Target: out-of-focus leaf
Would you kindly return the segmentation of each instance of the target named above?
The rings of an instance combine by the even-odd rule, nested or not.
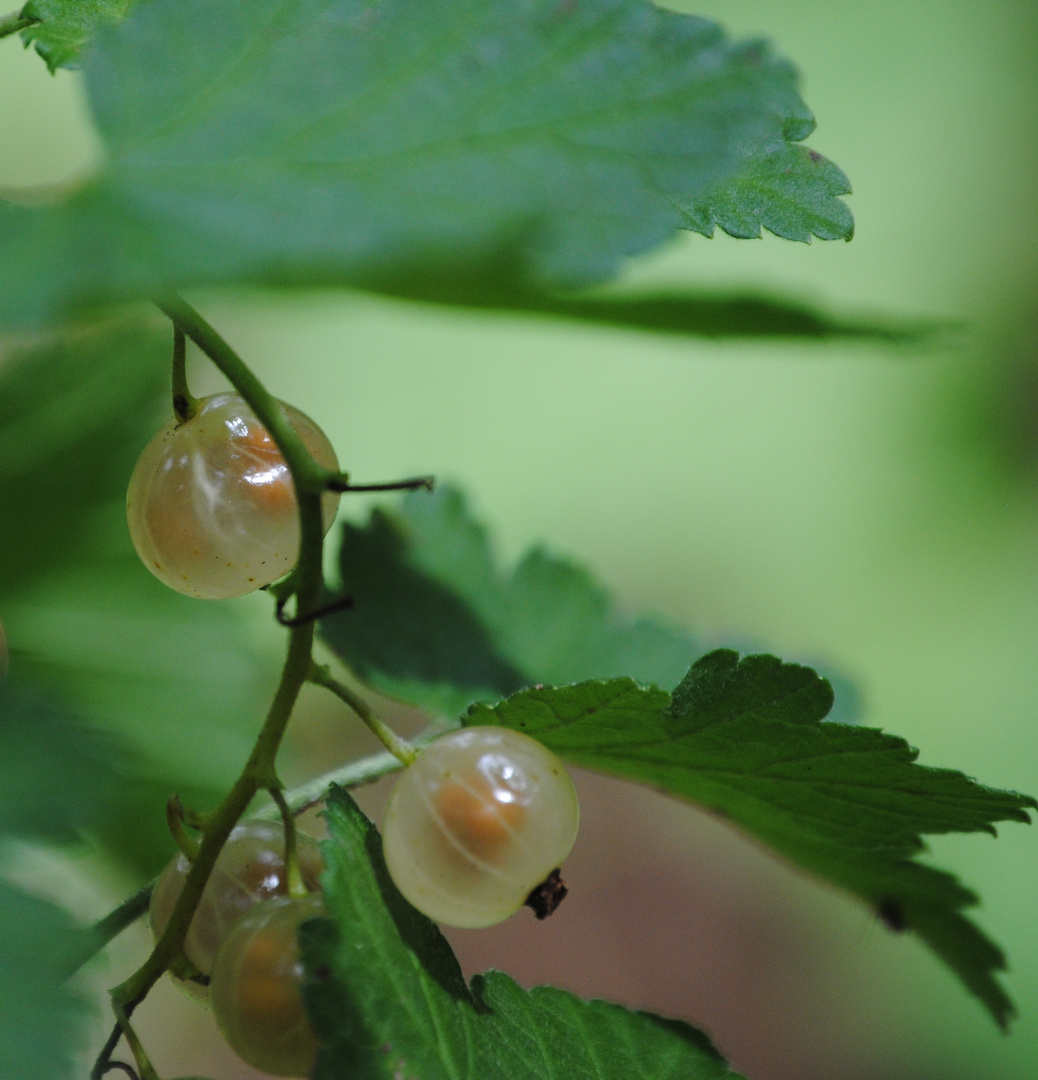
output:
[[[531,735],[574,764],[656,787],[719,813],[792,862],[863,899],[892,929],[912,929],[949,965],[1003,1028],[1014,1014],[1013,1005],[993,974],[1005,966],[1004,955],[961,911],[979,901],[952,876],[912,860],[924,849],[922,834],[995,830],[994,821],[1030,821],[1027,811],[1038,807],[1034,797],[984,787],[959,772],[918,765],[918,752],[901,739],[875,729],[823,722],[832,704],[832,688],[812,670],[764,655],[741,658],[731,650],[717,650],[699,659],[672,694],[625,679],[525,691],[493,707],[474,705],[463,722],[511,727]]]
[[[620,617],[604,588],[580,567],[535,548],[509,573],[496,568],[486,528],[472,517],[458,490],[444,486],[436,492],[407,495],[398,510],[376,509],[365,527],[345,524],[340,552],[341,589],[355,600],[352,609],[322,620],[319,633],[361,678],[385,693],[455,716],[474,700],[497,698],[536,683],[554,684],[626,674],[647,682],[675,683],[696,648],[688,636],[654,619]]]
[[[51,843],[70,842],[99,829],[113,812],[115,791],[125,778],[126,755],[116,740],[97,734],[74,716],[21,685],[14,674],[0,682],[0,861],[4,859],[6,839]],[[91,1010],[78,994],[65,984],[79,936],[67,915],[52,904],[27,894],[0,878],[0,1072],[5,1080],[74,1080]]]
[[[104,165],[91,180],[57,206],[5,208],[0,215],[0,320],[15,325],[58,319],[80,305],[153,295],[167,288],[209,284],[346,285],[421,297],[434,282],[452,277],[471,303],[485,303],[487,281],[524,297],[593,284],[613,276],[628,256],[654,248],[688,224],[684,207],[808,137],[815,122],[799,95],[795,70],[760,41],[731,42],[716,24],[636,0],[535,4],[504,0],[149,0],[98,33],[83,59],[90,101],[106,151]],[[770,187],[745,183],[722,188],[731,210],[767,216]],[[775,221],[788,214],[788,192],[778,186]]]
[[[312,1076],[317,1080],[390,1080],[394,1077],[420,1077],[424,1080],[542,1080],[546,1077],[591,1078],[598,1080],[739,1080],[703,1034],[686,1024],[599,1001],[585,1001],[551,986],[524,990],[501,972],[488,972],[466,985],[456,958],[436,927],[402,898],[387,875],[378,834],[345,792],[335,788],[327,810],[331,839],[324,847],[327,868],[323,885],[331,920],[315,920],[301,926],[302,949],[308,975],[303,994],[323,1048]]]
[[[0,833],[29,839],[59,842],[71,842],[103,822],[111,805],[112,788],[120,781],[126,766],[125,753],[117,740],[98,733],[35,692],[21,687],[13,676],[0,682]]]
[[[0,880],[0,1058],[4,1080],[74,1080],[82,1066],[82,1046],[94,1009],[66,983],[68,955],[76,934],[67,915],[52,904],[28,895]]]
[[[898,320],[886,317],[845,317],[832,314],[801,301],[747,293],[706,293],[675,290],[642,294],[574,295],[520,292],[504,283],[498,291],[486,277],[480,293],[459,289],[456,280],[431,281],[418,298],[439,304],[454,304],[472,309],[550,317],[579,323],[671,335],[723,339],[759,339],[849,340],[896,345],[926,344],[955,329],[950,324],[923,320]]]
[[[28,44],[32,43],[52,72],[61,67],[75,66],[80,52],[101,26],[116,22],[125,15],[134,0],[29,0],[22,10],[22,16],[38,20],[35,24],[22,31],[22,39]]]

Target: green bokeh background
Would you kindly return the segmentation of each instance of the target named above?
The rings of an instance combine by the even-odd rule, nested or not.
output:
[[[857,236],[851,245],[686,237],[630,268],[631,282],[760,288],[842,311],[962,319],[970,328],[933,348],[906,354],[853,345],[709,343],[425,308],[358,296],[199,296],[197,301],[277,392],[319,420],[356,478],[383,479],[425,470],[463,482],[509,559],[539,539],[592,565],[630,608],[662,611],[714,642],[750,642],[851,678],[860,690],[865,722],[897,732],[923,748],[923,763],[959,767],[987,783],[1038,793],[1038,426],[1034,425],[1038,355],[1038,11],[1032,2],[788,0],[780,5],[744,0],[703,11],[739,35],[765,33],[805,72],[804,92],[820,123],[810,144],[837,162],[853,181]],[[1038,1073],[1038,853],[1031,830],[1007,826],[997,843],[983,837],[939,841],[934,853],[984,895],[978,918],[1011,957],[1009,985],[1022,1017],[1004,1039],[948,973],[913,943],[862,930],[860,914],[811,886],[799,896],[839,945],[831,979],[845,997],[846,1038],[874,1064],[863,1076],[1032,1080]],[[75,74],[48,75],[42,63],[11,40],[0,43],[0,187],[65,180],[96,162],[99,152]],[[837,1045],[839,1030],[817,1035]]]

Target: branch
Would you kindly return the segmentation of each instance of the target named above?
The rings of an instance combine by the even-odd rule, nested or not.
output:
[[[206,828],[180,895],[163,932],[143,966],[111,992],[113,1007],[123,1025],[182,949],[184,939],[214,865],[230,833],[258,792],[282,787],[276,773],[276,757],[296,700],[311,671],[314,624],[310,620],[290,629],[287,654],[277,690],[248,761],[228,795],[206,819]],[[319,603],[323,590],[322,557],[324,535],[321,506],[326,474],[314,461],[277,402],[237,354],[210,324],[179,296],[171,295],[155,302],[183,334],[192,339],[226,377],[269,432],[288,466],[296,491],[300,523],[300,555],[291,579],[299,610],[310,610]],[[102,1075],[115,1045],[109,1042],[96,1062],[92,1076]]]
[[[322,801],[333,784],[350,789],[374,782],[404,767],[400,760],[387,751],[381,751],[338,767],[283,793],[283,798],[294,816],[298,816]],[[84,933],[87,939],[73,954],[69,966],[70,975],[104,947],[122,931],[147,912],[155,881],[151,881]],[[422,749],[451,727],[437,724],[412,742],[414,749]],[[273,801],[256,811],[253,817],[277,821],[282,815],[277,803]]]
[[[19,11],[0,17],[0,39],[16,34],[41,21],[37,18],[25,16]]]
[[[82,943],[73,949],[69,957],[67,970],[69,977],[126,928],[147,912],[155,883],[154,879],[122,902],[110,913],[88,929],[82,931]]]

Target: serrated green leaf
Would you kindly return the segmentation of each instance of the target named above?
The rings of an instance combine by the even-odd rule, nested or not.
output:
[[[22,10],[22,15],[39,21],[22,32],[23,41],[33,44],[52,72],[58,68],[75,66],[81,51],[98,30],[123,18],[134,0],[29,0]]]
[[[86,1030],[95,1010],[66,984],[67,972],[64,961],[76,933],[67,916],[52,904],[28,895],[0,880],[0,1051],[4,1080],[73,1080],[82,1064],[79,1059]]]
[[[341,589],[355,600],[351,610],[321,620],[320,635],[360,677],[386,693],[449,715],[459,715],[473,700],[497,698],[534,683],[557,684],[626,673],[647,682],[675,682],[696,649],[688,636],[652,619],[619,617],[608,594],[585,570],[538,549],[531,550],[509,574],[495,566],[487,530],[471,516],[461,492],[446,485],[433,494],[416,493],[405,498],[397,511],[377,508],[365,528],[345,524],[340,555]]]
[[[431,282],[450,275],[479,303],[486,281],[505,282],[520,298],[605,280],[631,255],[655,247],[685,225],[679,208],[752,164],[756,154],[796,143],[810,133],[814,121],[797,93],[795,71],[760,42],[732,43],[707,20],[665,11],[643,0],[588,0],[579,4],[476,0],[151,0],[99,34],[83,60],[91,103],[107,152],[103,170],[61,206],[7,210],[0,218],[0,318],[13,324],[59,317],[78,305],[153,294],[165,288],[231,282],[350,285],[420,297]]]
[[[436,927],[402,898],[385,871],[378,834],[344,791],[333,788],[326,813],[332,840],[324,845],[327,870],[322,883],[332,920],[315,920],[301,927],[302,952],[308,973],[303,994],[323,1048],[312,1076],[317,1080],[387,1080],[402,1076],[434,1080],[537,1080],[558,1075],[573,1080],[738,1080],[704,1035],[688,1025],[600,1001],[585,1001],[551,986],[524,990],[499,971],[476,977],[468,988],[451,949]]]
[[[832,703],[832,689],[813,670],[766,656],[740,657],[730,650],[717,650],[699,660],[672,694],[625,679],[525,691],[493,707],[474,705],[463,723],[508,726],[531,735],[574,764],[652,786],[716,811],[795,864],[860,897],[893,929],[913,929],[960,977],[1003,1028],[1015,1011],[993,973],[1005,967],[1003,953],[960,912],[978,900],[951,875],[911,860],[924,849],[922,834],[994,830],[994,821],[1027,821],[1038,803],[1031,797],[984,787],[959,772],[916,764],[917,752],[901,739],[874,729],[822,722]]]
[[[0,372],[0,544],[6,555],[0,564],[0,591],[13,672],[49,700],[113,736],[123,748],[126,776],[112,787],[108,816],[96,826],[100,841],[152,869],[170,852],[162,807],[171,790],[202,806],[231,782],[249,752],[272,675],[258,649],[250,645],[233,606],[201,604],[165,588],[146,571],[130,546],[125,519],[125,490],[134,461],[167,412],[170,333],[136,322],[79,332],[11,352]]]
[[[743,169],[734,176],[718,182],[696,198],[679,202],[686,227],[711,237],[716,225],[735,238],[759,238],[762,227],[785,239],[810,242],[812,235],[824,240],[842,239],[848,241],[853,237],[854,223],[849,208],[837,197],[851,192],[848,178],[837,166],[812,149],[786,143],[748,157]]]

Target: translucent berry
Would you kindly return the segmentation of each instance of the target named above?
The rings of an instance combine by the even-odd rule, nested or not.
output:
[[[294,487],[285,462],[272,438],[239,395],[224,393],[198,400],[194,417],[184,422],[169,421],[146,446],[132,474],[127,495],[127,516],[131,538],[142,561],[163,583],[189,596],[215,600],[239,596],[273,582],[290,570],[298,560],[299,530]],[[285,415],[315,460],[327,469],[339,469],[333,447],[315,423],[299,411],[281,402]],[[328,492],[322,503],[325,531],[332,525],[338,503],[339,494]]]
[[[399,890],[414,906],[439,923],[471,929],[491,925],[515,914],[530,894],[565,860],[576,838],[580,811],[574,786],[561,761],[541,744],[519,732],[493,727],[472,727],[449,733],[431,744],[403,773],[390,795],[384,816],[383,845],[388,870]]]
[[[214,1016],[229,1044],[246,1063],[272,1076],[303,1077],[309,1075],[316,1057],[317,1043],[303,1006],[300,991],[303,969],[298,954],[296,931],[302,922],[325,914],[320,893],[303,898],[276,898],[262,902],[240,918],[218,952],[210,983],[210,998]]]
[[[284,897],[287,893],[284,859],[284,833],[282,824],[268,821],[247,821],[236,826],[218,857],[184,941],[184,951],[188,959],[201,974],[210,975],[217,950],[240,917],[258,904],[273,897]],[[174,858],[157,881],[150,903],[150,922],[156,939],[162,934],[182,889],[190,864],[182,854]],[[297,860],[304,883],[309,890],[317,891],[324,866],[318,843],[310,837],[297,832]]]

